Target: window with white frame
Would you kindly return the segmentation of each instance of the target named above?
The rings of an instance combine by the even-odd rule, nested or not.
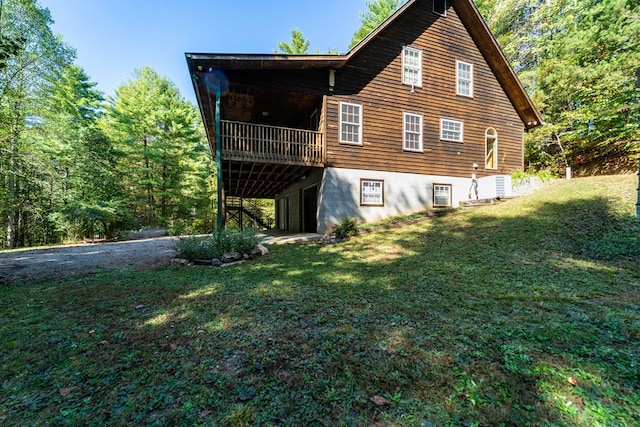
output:
[[[449,184],[433,184],[433,203],[434,207],[447,207],[451,206],[451,192],[452,186]]]
[[[473,65],[462,61],[456,61],[457,73],[457,94],[462,96],[473,97]]]
[[[423,116],[409,113],[404,113],[404,139],[403,146],[404,150],[421,152],[423,149],[422,138],[423,140],[422,121],[422,117]]]
[[[380,180],[365,179],[361,179],[361,205],[374,206],[384,206],[384,181]]]
[[[362,145],[362,105],[340,102],[340,142],[343,143]]]
[[[422,52],[421,50],[409,47],[403,47],[403,84],[419,87],[422,87]]]
[[[441,129],[440,136],[441,140],[457,142],[463,142],[463,122],[455,120],[447,119],[441,119]]]

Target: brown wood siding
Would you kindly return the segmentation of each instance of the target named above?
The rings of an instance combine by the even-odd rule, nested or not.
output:
[[[452,176],[470,176],[472,163],[479,163],[479,176],[508,172],[523,167],[523,124],[496,78],[453,9],[449,8],[445,17],[433,14],[431,1],[421,1],[414,4],[413,9],[404,14],[354,57],[336,73],[336,85],[334,95],[328,97],[326,105],[327,133],[327,166],[334,167]],[[363,146],[339,144],[339,102],[348,102],[363,105]],[[422,87],[415,87],[415,93],[411,93],[411,87],[402,84],[402,46],[410,46],[422,50]],[[423,153],[403,151],[403,112],[423,115]],[[473,98],[456,95],[456,59],[473,64],[474,88]],[[498,131],[498,170],[484,170],[485,132],[489,126]],[[440,141],[440,118],[454,119],[464,123],[464,143]]]

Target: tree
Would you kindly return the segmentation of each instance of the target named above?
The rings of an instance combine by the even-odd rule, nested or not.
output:
[[[619,0],[480,0],[478,5],[494,34],[535,103],[541,111],[546,124],[528,133],[526,137],[526,163],[533,168],[554,168],[567,165],[577,166],[620,161],[636,155],[640,150],[640,113],[638,103],[640,96],[636,75],[640,65],[640,5],[637,1]]]
[[[292,55],[300,55],[307,54],[309,49],[310,41],[304,38],[303,33],[297,28],[292,30],[292,33],[290,42],[279,42],[278,45],[279,52],[277,49],[274,53],[282,53]]]
[[[5,0],[0,3],[0,29],[2,49],[0,56],[0,170],[2,178],[0,184],[0,223],[4,232],[0,235],[0,240],[9,248],[23,245],[37,234],[42,225],[42,207],[39,203],[41,193],[46,185],[40,178],[44,158],[32,139],[34,129],[38,123],[37,112],[41,98],[37,95],[47,77],[69,64],[75,53],[50,31],[52,21],[48,9],[39,7],[34,0]]]
[[[116,227],[127,215],[120,204],[121,188],[115,170],[117,155],[110,142],[98,126],[98,120],[104,112],[103,94],[95,89],[95,85],[79,66],[71,65],[47,79],[48,84],[42,88],[41,95],[44,100],[40,115],[39,133],[41,151],[47,156],[46,181],[50,188],[47,198],[50,212],[47,217],[56,233],[52,238],[59,240],[66,238],[75,239],[85,237],[93,238],[96,233],[111,238]]]
[[[349,47],[352,48],[371,33],[376,28],[396,11],[407,0],[371,0],[373,1],[366,1],[367,11],[361,13],[361,19],[362,25],[355,33]]]
[[[118,167],[127,196],[127,207],[142,226],[169,225],[185,212],[185,195],[189,190],[186,186],[193,167],[189,161],[203,162],[208,154],[204,148],[204,135],[199,114],[193,105],[180,97],[178,90],[172,82],[158,74],[148,66],[134,72],[134,79],[118,88],[115,97],[110,99],[109,113],[105,115],[101,126],[117,146],[123,155]]]

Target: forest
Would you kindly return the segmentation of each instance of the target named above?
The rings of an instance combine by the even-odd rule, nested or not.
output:
[[[133,71],[133,77],[109,96],[101,93],[76,61],[74,49],[51,31],[53,16],[35,0],[0,0],[0,248],[16,248],[59,243],[97,236],[108,239],[117,238],[128,230],[165,226],[172,233],[210,232],[215,224],[215,172],[197,108],[181,96],[175,84],[148,67]],[[584,174],[631,171],[640,150],[640,0],[476,0],[477,6],[546,122],[526,135],[525,164],[528,172],[547,170],[554,174],[568,166]],[[400,0],[373,0],[366,3],[367,11],[362,13],[362,27],[355,33],[352,45],[402,4]],[[291,43],[278,44],[282,50],[309,47],[300,30],[294,30]]]

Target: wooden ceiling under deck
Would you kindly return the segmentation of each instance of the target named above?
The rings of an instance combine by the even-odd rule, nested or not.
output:
[[[307,166],[270,163],[261,163],[224,160],[222,164],[222,173],[225,196],[232,197],[274,199],[278,193],[283,191],[292,184],[300,181],[321,168]]]

